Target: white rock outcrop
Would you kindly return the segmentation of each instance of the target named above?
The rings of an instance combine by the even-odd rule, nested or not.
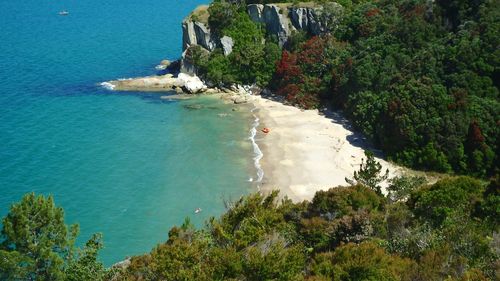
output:
[[[231,37],[227,36],[223,36],[220,40],[224,55],[227,56],[232,52],[232,49],[234,45],[233,39]]]
[[[179,73],[178,78],[177,76],[178,83],[183,85],[184,90],[189,93],[194,94],[199,93],[206,90],[207,86],[201,80],[198,76],[193,76],[183,73]]]

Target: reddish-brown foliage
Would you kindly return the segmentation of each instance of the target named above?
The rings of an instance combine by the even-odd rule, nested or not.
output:
[[[277,62],[275,75],[277,80],[282,85],[285,83],[295,82],[299,82],[302,72],[300,68],[297,64],[297,56],[294,54],[287,51],[283,51],[282,58]]]
[[[463,89],[452,89],[451,92],[454,98],[454,102],[448,105],[448,109],[452,110],[457,109],[465,109],[467,106],[467,91],[466,91]]]
[[[468,148],[472,150],[480,147],[484,144],[485,138],[482,133],[480,128],[476,120],[475,120],[470,123],[470,125],[468,131],[467,141],[470,147]]]
[[[297,55],[297,58],[304,70],[314,71],[313,69],[317,66],[325,63],[324,53],[326,42],[326,40],[317,36],[310,39],[301,45],[300,51]]]
[[[300,94],[301,92],[301,90],[299,86],[295,84],[288,84],[278,89],[277,94],[283,96],[284,96],[289,100],[294,100],[296,96]]]
[[[374,9],[371,9],[365,12],[365,16],[368,17],[376,16],[376,15],[380,14],[380,9],[376,8],[372,8]]]

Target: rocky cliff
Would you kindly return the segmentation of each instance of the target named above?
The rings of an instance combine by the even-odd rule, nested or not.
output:
[[[260,4],[252,4],[247,6],[247,11],[253,21],[265,25],[268,34],[276,36],[278,40],[280,47],[284,45],[291,34],[291,27],[290,20],[286,13],[279,7],[277,5],[271,4],[264,5]]]
[[[188,18],[184,20],[182,24],[183,34],[183,50],[192,45],[199,45],[209,51],[212,51],[216,46],[216,39],[211,33],[208,27],[205,23],[194,21]]]
[[[247,11],[251,19],[255,22],[264,25],[268,34],[277,38],[281,48],[284,45],[294,30],[299,30],[304,31],[312,35],[319,35],[328,31],[330,27],[331,23],[326,21],[324,16],[325,12],[323,6],[317,6],[309,2],[297,5],[285,4],[252,4],[247,6]],[[198,45],[211,52],[218,46],[222,48],[225,55],[229,55],[232,51],[233,41],[231,37],[216,38],[210,31],[207,21],[208,17],[207,6],[203,6],[198,8],[182,22],[183,36],[183,50],[185,51],[189,46]],[[183,60],[181,67],[181,72],[194,73],[194,68]],[[330,3],[334,10],[340,10],[343,8],[338,4],[334,3]],[[199,14],[205,15],[203,21],[199,15]]]

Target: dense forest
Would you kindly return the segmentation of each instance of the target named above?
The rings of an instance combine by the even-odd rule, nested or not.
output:
[[[81,250],[74,247],[77,226],[68,227],[64,223],[63,211],[54,205],[53,199],[28,193],[19,203],[12,205],[10,212],[3,220],[0,249],[0,280],[38,280],[42,281],[73,280],[321,280],[349,281],[354,280],[412,280],[416,281],[451,280],[473,281],[484,280],[500,280],[500,237],[499,233],[500,213],[500,183],[498,178],[488,183],[468,177],[445,178],[433,184],[427,184],[422,178],[402,177],[391,179],[387,197],[381,194],[379,184],[384,175],[372,156],[368,155],[368,159],[351,181],[352,185],[317,192],[311,202],[293,203],[285,198],[278,203],[276,191],[267,196],[253,194],[227,204],[227,211],[219,219],[211,218],[201,230],[193,227],[188,217],[180,227],[173,227],[168,234],[168,240],[154,248],[150,253],[132,258],[128,267],[104,268],[97,258],[98,251],[103,245],[100,235],[94,235]]]
[[[217,34],[231,36],[235,42],[233,53],[226,57],[219,48],[210,54],[195,46],[189,49],[187,56],[199,69],[199,74],[212,83],[229,83],[256,84],[269,88],[292,104],[306,108],[314,108],[324,105],[331,105],[343,110],[357,128],[382,149],[391,160],[414,168],[484,177],[492,176],[499,169],[498,144],[500,107],[499,96],[500,70],[500,0],[470,0],[432,1],[422,0],[338,1],[344,8],[339,10],[325,1],[318,1],[315,5],[323,7],[323,20],[330,22],[328,33],[313,37],[301,32],[294,32],[282,50],[278,47],[276,39],[267,35],[264,27],[251,21],[246,11],[246,3],[285,2],[258,0],[224,2],[219,0],[211,4],[209,20],[210,29]]]
[[[171,229],[164,243],[159,244],[149,253],[131,258],[129,266],[105,268],[98,258],[99,250],[104,247],[102,235],[96,233],[81,248],[75,245],[79,230],[77,225],[65,225],[63,210],[55,205],[52,197],[28,194],[12,206],[2,221],[0,236],[0,280],[116,280],[294,280],[453,281],[500,280],[500,182],[498,160],[500,57],[500,0],[422,0],[380,1],[342,0],[340,10],[324,1],[316,1],[314,5],[323,7],[325,20],[331,22],[329,31],[317,37],[296,31],[281,49],[276,38],[267,35],[264,27],[252,22],[246,11],[246,3],[285,2],[262,0],[216,1],[210,5],[208,23],[215,34],[231,36],[235,43],[232,54],[225,56],[220,48],[210,53],[197,46],[189,47],[185,57],[195,65],[203,78],[214,84],[255,84],[268,88],[291,104],[305,108],[318,108],[326,105],[342,109],[354,124],[393,160],[411,167],[460,174],[429,183],[422,177],[402,176],[390,179],[385,193],[379,185],[387,176],[370,153],[348,184],[317,192],[312,200],[296,203],[287,199],[279,200],[278,191],[268,195],[252,194],[226,204],[226,212],[218,218],[210,218],[202,228],[195,228],[187,217],[182,225]]]

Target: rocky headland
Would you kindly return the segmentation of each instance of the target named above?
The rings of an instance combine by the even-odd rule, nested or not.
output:
[[[182,21],[182,43],[183,51],[182,56],[179,60],[172,63],[164,61],[156,68],[161,74],[150,76],[109,81],[101,84],[109,89],[119,91],[146,91],[159,92],[174,91],[178,93],[194,94],[223,92],[236,94],[241,93],[244,86],[236,85],[214,85],[209,81],[205,81],[197,76],[197,69],[186,56],[189,49],[196,46],[209,53],[219,47],[223,50],[223,54],[227,56],[231,54],[234,44],[233,38],[226,36],[219,37],[212,32],[208,24],[208,5],[201,5]],[[311,35],[317,35],[327,32],[335,22],[328,21],[323,18],[325,6],[319,6],[312,2],[294,4],[287,3],[269,4],[253,4],[247,5],[247,13],[253,21],[264,26],[268,34],[277,38],[280,48],[285,44],[293,33],[297,31],[303,31]],[[336,3],[331,3],[330,9],[341,13],[342,7]]]
[[[295,201],[310,200],[316,191],[345,184],[345,178],[351,176],[358,168],[364,156],[365,149],[371,149],[364,137],[353,131],[348,121],[342,118],[339,112],[311,110],[303,110],[289,105],[266,89],[253,85],[215,85],[209,81],[205,81],[197,75],[197,70],[186,55],[191,48],[201,48],[206,54],[221,48],[225,57],[231,54],[234,44],[233,38],[226,36],[219,37],[211,32],[208,23],[208,6],[200,6],[182,21],[183,43],[182,57],[171,66],[157,68],[162,70],[168,70],[166,74],[104,82],[105,86],[113,90],[126,91],[154,91],[158,92],[175,91],[177,95],[163,96],[168,99],[184,98],[193,94],[213,94],[225,101],[236,104],[250,103],[255,106],[254,112],[258,121],[255,142],[263,149],[262,167],[265,173],[259,185],[262,191],[266,193],[279,187],[282,196],[287,196]],[[295,31],[302,31],[312,35],[318,35],[329,31],[336,22],[332,22],[331,12],[342,13],[342,8],[339,4],[331,3],[329,21],[323,21],[324,6],[317,6],[313,1],[294,5],[285,3],[264,5],[258,4],[248,5],[246,10],[252,21],[263,25],[267,33],[278,39],[279,46],[283,47]],[[377,161],[390,170],[392,176],[402,173],[402,169],[378,157]]]

